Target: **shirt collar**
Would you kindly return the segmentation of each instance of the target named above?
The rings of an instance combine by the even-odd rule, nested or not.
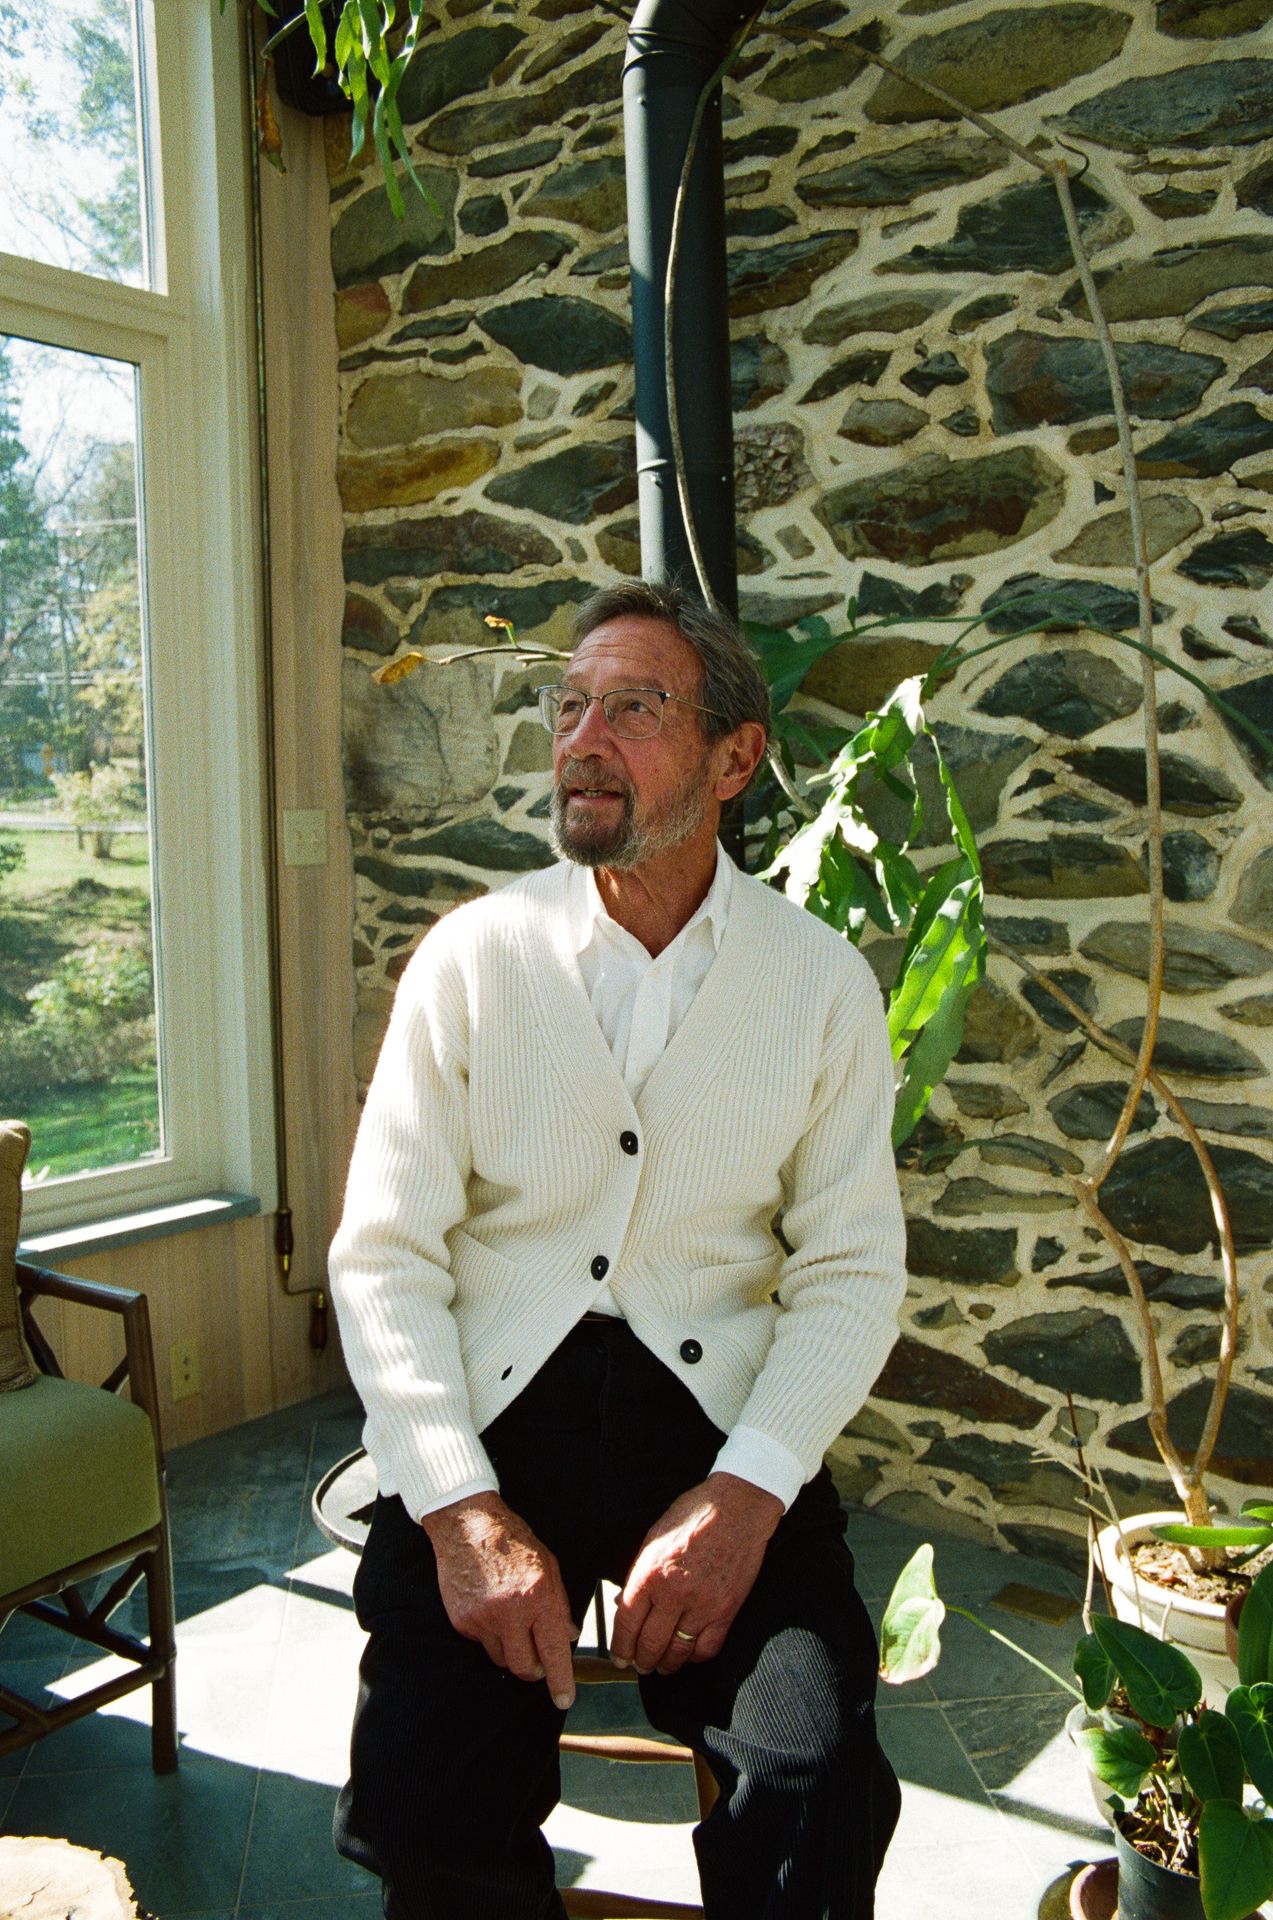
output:
[[[571,863],[567,913],[569,942],[573,952],[582,953],[600,927],[613,923],[598,890],[593,869]],[[708,893],[677,938],[704,920],[708,923],[715,951],[719,951],[725,928],[732,888],[733,864],[717,840],[715,874]]]

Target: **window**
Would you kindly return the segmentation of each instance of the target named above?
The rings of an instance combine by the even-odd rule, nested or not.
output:
[[[33,1136],[26,1230],[47,1230],[228,1189],[271,1202],[270,1050],[259,703],[254,350],[250,293],[250,202],[238,20],[204,0],[48,0],[0,37],[0,138],[13,184],[0,205],[0,1108],[28,1117]]]

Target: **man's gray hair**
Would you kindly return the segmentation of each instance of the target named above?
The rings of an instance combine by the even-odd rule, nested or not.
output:
[[[697,716],[708,741],[720,740],[746,721],[759,722],[768,736],[771,725],[771,704],[769,688],[756,655],[733,619],[708,608],[698,597],[676,583],[655,583],[628,579],[599,590],[579,606],[572,625],[572,650],[577,648],[595,629],[617,618],[636,617],[670,623],[696,652],[703,667],[697,699],[712,712]]]

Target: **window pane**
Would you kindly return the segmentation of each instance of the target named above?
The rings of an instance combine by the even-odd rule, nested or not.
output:
[[[0,1110],[26,1118],[32,1130],[31,1177],[49,1179],[153,1158],[163,1150],[152,945],[151,839],[148,802],[141,549],[137,514],[136,369],[129,364],[0,336]]]
[[[41,0],[36,7],[0,0],[0,152],[4,152],[5,190],[0,197],[0,251],[136,285],[148,284],[140,147],[140,93],[135,0]]]

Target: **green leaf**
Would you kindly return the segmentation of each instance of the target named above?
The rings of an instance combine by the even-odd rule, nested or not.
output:
[[[1199,1674],[1190,1661],[1176,1648],[1125,1622],[1098,1615],[1093,1618],[1093,1632],[1111,1661],[1127,1693],[1133,1712],[1151,1726],[1168,1729],[1179,1715],[1199,1704],[1202,1689]]]
[[[926,1542],[917,1550],[898,1577],[886,1607],[880,1630],[880,1675],[888,1684],[899,1685],[921,1677],[935,1668],[941,1654],[939,1632],[946,1608],[937,1594],[932,1574],[933,1548]]]
[[[1241,1510],[1242,1514],[1259,1518],[1273,1524],[1273,1505],[1266,1504],[1259,1500],[1248,1500],[1243,1503]]]
[[[981,873],[980,859],[970,824],[936,736],[930,730],[929,735],[935,752],[938,771],[943,791],[952,832],[952,838],[976,873]]]
[[[1095,1712],[1105,1705],[1113,1688],[1115,1678],[1114,1665],[1094,1635],[1090,1633],[1081,1638],[1075,1648],[1073,1659],[1074,1669],[1079,1680],[1086,1705]]]
[[[1204,1527],[1173,1523],[1157,1526],[1153,1530],[1155,1538],[1170,1543],[1190,1546],[1211,1547],[1258,1548],[1273,1542],[1273,1527],[1237,1522],[1221,1522],[1214,1525]]]
[[[773,708],[777,711],[785,707],[814,664],[847,636],[826,630],[823,634],[807,631],[800,634],[751,622],[743,622],[744,631],[759,655],[770,689]]]
[[[1273,1681],[1273,1565],[1263,1569],[1253,1582],[1247,1594],[1240,1617],[1238,1635],[1238,1666],[1239,1680],[1244,1686]]]
[[[880,840],[875,851],[875,865],[896,927],[909,925],[914,907],[924,894],[924,880],[911,860],[891,843]]]
[[[1244,1786],[1244,1767],[1239,1737],[1234,1724],[1221,1713],[1207,1709],[1196,1720],[1182,1727],[1177,1740],[1178,1758],[1187,1783],[1196,1797],[1204,1803],[1218,1798],[1241,1802]]]
[[[1253,1821],[1236,1801],[1219,1799],[1204,1805],[1199,1824],[1199,1851],[1201,1894],[1206,1920],[1246,1920],[1273,1892],[1273,1821]]]
[[[1127,1801],[1135,1801],[1145,1777],[1157,1760],[1156,1751],[1147,1738],[1137,1728],[1118,1726],[1081,1729],[1076,1736],[1076,1741],[1083,1751],[1091,1768],[1102,1782]]]
[[[320,0],[305,0],[305,12],[307,25],[315,53],[315,74],[320,74],[326,64],[327,56],[327,41],[326,28],[322,13]]]
[[[1263,1799],[1273,1802],[1273,1683],[1261,1682],[1249,1686],[1241,1685],[1230,1692],[1225,1704],[1225,1714],[1236,1728],[1247,1773]]]
[[[906,1053],[903,1075],[896,1096],[890,1140],[895,1150],[906,1140],[927,1109],[933,1090],[944,1076],[961,1043],[967,1005],[981,977],[983,955],[970,944],[952,970],[941,1000]]]
[[[892,990],[888,1011],[888,1024],[895,1059],[901,1056],[937,1009],[948,987],[965,979],[969,955],[980,948],[980,878],[968,873],[938,904],[919,943],[914,948]]]

